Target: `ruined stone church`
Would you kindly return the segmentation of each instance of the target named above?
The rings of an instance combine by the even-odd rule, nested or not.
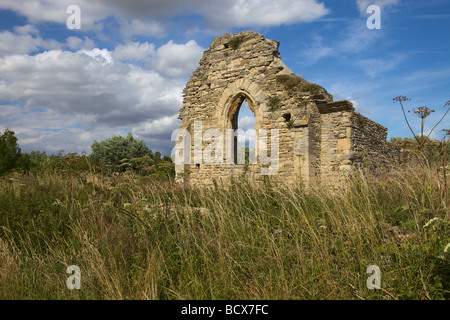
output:
[[[198,67],[192,75],[183,92],[184,98],[179,117],[182,121],[180,132],[186,133],[176,138],[176,157],[185,161],[176,161],[176,175],[177,181],[193,187],[211,186],[216,182],[222,184],[231,181],[231,177],[243,177],[257,181],[269,176],[291,184],[339,183],[357,166],[380,168],[388,166],[398,159],[398,152],[387,140],[387,128],[357,113],[349,100],[333,101],[333,97],[325,89],[298,76],[285,65],[280,56],[278,41],[265,39],[264,35],[251,31],[245,31],[237,34],[226,34],[215,39],[209,49],[205,51]],[[245,100],[255,116],[256,148],[256,163],[242,164],[237,163],[237,150],[236,135],[231,134],[237,129],[239,109]],[[205,150],[210,158],[214,157],[216,161],[205,161]],[[215,136],[205,133],[215,129]],[[216,148],[211,156],[211,144]],[[266,134],[260,136],[258,132]]]

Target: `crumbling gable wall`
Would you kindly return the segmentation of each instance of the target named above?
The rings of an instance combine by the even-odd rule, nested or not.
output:
[[[181,132],[187,132],[190,136],[178,137],[177,146],[190,146],[176,152],[178,156],[190,153],[190,160],[176,164],[177,180],[192,186],[206,186],[229,181],[231,177],[243,176],[257,180],[268,174],[287,182],[308,184],[322,181],[340,181],[352,167],[354,161],[358,161],[354,154],[360,152],[361,145],[372,150],[372,144],[354,127],[367,125],[367,129],[382,145],[386,139],[384,127],[370,120],[360,121],[360,115],[355,112],[351,103],[347,101],[332,102],[333,98],[324,88],[308,82],[294,74],[282,61],[278,50],[279,41],[265,39],[263,35],[252,31],[246,31],[234,35],[226,34],[214,40],[209,49],[205,51],[199,66],[192,75],[184,90],[184,101],[178,117],[182,120]],[[257,135],[262,129],[269,133],[267,138],[261,137],[257,138],[257,163],[248,165],[235,163],[235,150],[229,145],[235,140],[227,135],[227,129],[236,129],[239,110],[244,99],[255,115],[255,128]],[[267,151],[271,158],[270,163],[265,163],[266,158],[260,157],[261,151]],[[203,155],[204,151],[214,156],[215,162]],[[216,135],[212,135],[208,129],[216,129]],[[271,138],[278,136],[278,143]],[[211,153],[212,146],[216,147],[215,151]],[[275,159],[273,152],[278,153]],[[221,151],[217,153],[217,145]]]

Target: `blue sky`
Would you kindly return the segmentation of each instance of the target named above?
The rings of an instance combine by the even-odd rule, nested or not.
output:
[[[0,0],[0,130],[10,129],[16,132],[23,151],[39,150],[55,153],[62,149],[68,152],[89,152],[94,139],[99,141],[114,135],[125,135],[129,131],[146,142],[152,150],[169,155],[174,143],[169,140],[173,130],[179,127],[178,112],[182,104],[182,90],[202,55],[216,37],[228,32],[235,33],[246,30],[254,30],[280,42],[281,57],[289,68],[309,81],[320,84],[337,100],[346,99],[352,101],[357,111],[387,127],[389,136],[412,136],[404,121],[400,106],[392,101],[395,96],[405,95],[413,100],[405,104],[408,109],[424,105],[436,110],[427,120],[426,129],[430,129],[443,114],[443,106],[450,98],[450,0],[413,1],[399,0],[296,0],[292,1],[258,0],[230,0],[226,1],[180,0],[127,1],[115,0]],[[366,22],[370,15],[366,11],[370,4],[381,8],[381,29],[368,30]],[[81,29],[69,29],[67,7],[77,4],[81,13]],[[433,137],[440,138],[440,129],[450,127],[449,117],[434,132]],[[248,111],[240,116],[248,127],[252,124]],[[410,118],[416,133],[420,130],[419,119]]]

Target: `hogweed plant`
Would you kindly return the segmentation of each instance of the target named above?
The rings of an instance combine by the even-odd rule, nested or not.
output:
[[[428,134],[424,140],[424,131],[425,119],[429,116],[436,111],[424,106],[418,107],[417,109],[409,110],[408,113],[412,112],[421,119],[421,129],[420,140],[417,134],[415,133],[410,124],[403,105],[403,102],[410,101],[411,99],[401,95],[393,98],[394,103],[399,102],[407,125],[417,142],[418,144],[418,149],[422,151],[423,147],[428,140],[434,130],[442,121],[450,110],[450,100],[444,104],[443,108],[447,108],[445,112],[441,118],[433,127]]]
[[[431,109],[425,106],[421,106],[416,109],[412,110],[415,115],[418,116],[421,120],[421,133],[420,138],[421,136],[421,141],[423,144],[423,135],[425,119],[429,116],[432,115],[430,114],[436,111]],[[410,111],[407,112],[411,112],[411,109]]]
[[[432,128],[426,136],[424,135],[425,119],[437,110],[430,109],[426,106],[421,106],[412,110],[408,110],[408,114],[412,112],[421,119],[421,129],[420,136],[415,133],[410,124],[403,105],[403,102],[409,101],[412,99],[400,95],[392,99],[395,102],[399,102],[404,116],[405,121],[413,136],[417,143],[417,148],[423,160],[424,167],[429,167],[428,157],[424,154],[424,146],[429,145],[430,137],[435,128],[438,126],[447,115],[450,110],[450,100],[444,104],[443,108],[446,109],[443,115],[440,119]],[[447,167],[446,163],[448,142],[449,142],[450,132],[448,129],[443,129],[444,136],[440,144],[441,149],[438,156],[436,158],[438,174],[439,178],[442,174],[442,183],[439,183],[439,189],[441,193],[441,197],[444,208],[448,208],[449,204],[447,182]],[[438,163],[442,160],[442,166]]]

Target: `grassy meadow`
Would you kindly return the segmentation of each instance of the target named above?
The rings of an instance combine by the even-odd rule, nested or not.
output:
[[[262,187],[256,187],[244,181],[235,181],[229,189],[218,186],[213,190],[189,190],[175,184],[172,178],[143,176],[128,172],[117,175],[87,170],[69,170],[49,169],[27,174],[15,173],[0,177],[0,299],[449,299],[450,292],[449,210],[446,206],[441,173],[432,168],[404,167],[378,179],[373,179],[360,172],[353,177],[345,190],[291,188],[269,183]],[[71,265],[77,265],[81,271],[81,289],[68,290],[66,268]],[[381,288],[368,290],[367,281],[371,274],[366,271],[373,264],[381,269]]]

